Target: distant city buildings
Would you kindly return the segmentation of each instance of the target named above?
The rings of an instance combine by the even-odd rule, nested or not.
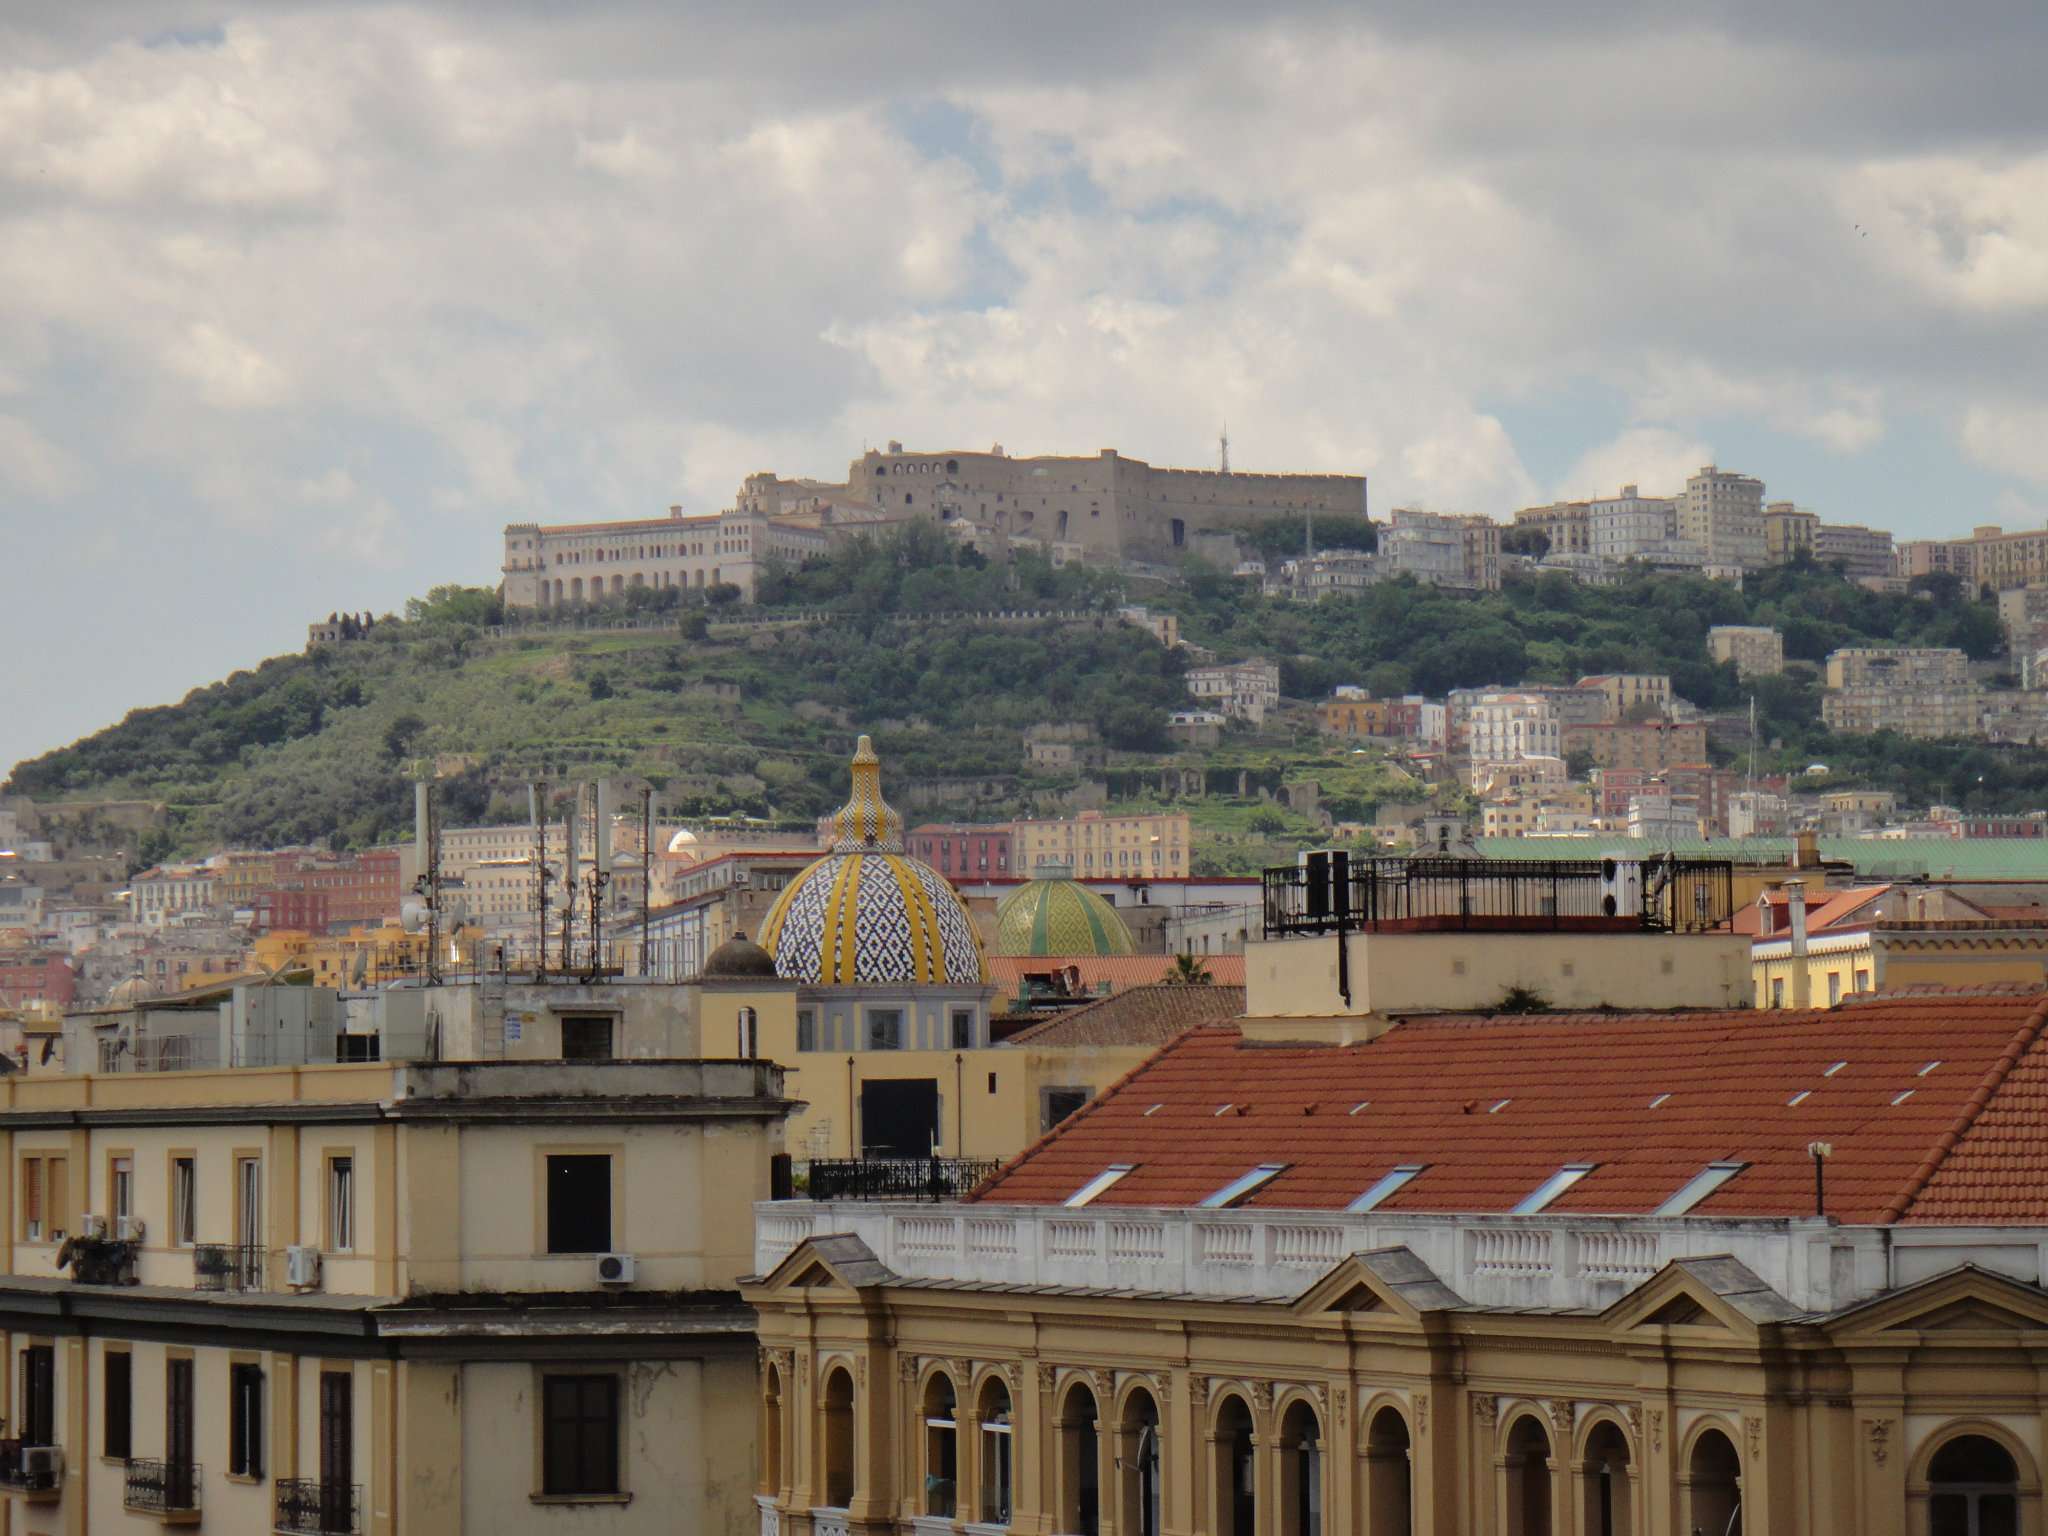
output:
[[[1500,526],[1487,517],[1443,514],[1397,508],[1392,511],[1389,524],[1380,534],[1381,563],[1388,575],[1409,575],[1423,584],[1491,591],[1500,587]]]
[[[1708,632],[1708,650],[1710,658],[1718,663],[1733,662],[1742,681],[1782,673],[1784,669],[1784,646],[1781,632],[1770,626],[1724,625],[1711,627]]]
[[[1733,565],[1744,570],[1760,569],[1769,563],[1764,524],[1762,480],[1709,465],[1689,477],[1685,489],[1676,500],[1676,537],[1704,549],[1709,564]]]
[[[1967,657],[1960,649],[1890,647],[1886,648],[1844,648],[1831,653],[1826,660],[1822,718],[1829,729],[1853,734],[1890,730],[1914,737],[1961,737],[1979,734],[1984,693],[1971,679]]]
[[[1244,720],[1255,725],[1262,724],[1268,711],[1278,705],[1280,694],[1278,664],[1250,659],[1245,662],[1190,668],[1185,675],[1186,688],[1192,697],[1231,718]]]

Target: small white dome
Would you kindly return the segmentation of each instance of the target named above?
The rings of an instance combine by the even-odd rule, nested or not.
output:
[[[667,851],[671,853],[682,853],[694,850],[699,841],[695,833],[685,828],[677,831],[671,838],[667,846]]]

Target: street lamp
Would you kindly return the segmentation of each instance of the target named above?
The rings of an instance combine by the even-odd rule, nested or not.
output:
[[[1815,1193],[1815,1216],[1824,1218],[1824,1166],[1834,1150],[1830,1142],[1816,1140],[1808,1143],[1806,1150],[1814,1163]]]

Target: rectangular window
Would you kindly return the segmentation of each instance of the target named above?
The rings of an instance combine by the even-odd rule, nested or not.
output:
[[[327,1245],[331,1252],[352,1252],[354,1231],[353,1186],[353,1156],[336,1156],[328,1160],[327,1196],[328,1200]]]
[[[1687,1214],[1702,1201],[1743,1170],[1748,1164],[1730,1161],[1712,1163],[1691,1179],[1653,1213],[1662,1217],[1681,1216]]]
[[[34,1242],[42,1241],[45,1221],[44,1176],[43,1160],[36,1158],[23,1158],[21,1166],[21,1205],[23,1216],[22,1235],[23,1241]]]
[[[1827,983],[1828,1002],[1831,1007],[1839,1002],[1841,994],[1841,972],[1831,971],[1827,975]]]
[[[1078,1189],[1064,1201],[1064,1205],[1070,1208],[1082,1207],[1089,1204],[1110,1187],[1130,1172],[1135,1165],[1113,1164]]]
[[[119,1223],[132,1214],[133,1177],[133,1159],[128,1156],[116,1156],[109,1161],[109,1217],[115,1225],[114,1237],[119,1235]]]
[[[21,1381],[21,1399],[20,1433],[24,1444],[46,1446],[55,1444],[54,1348],[48,1345],[32,1345],[20,1351]]]
[[[196,1158],[182,1155],[172,1160],[172,1242],[179,1245],[190,1245],[196,1242]]]
[[[352,1437],[353,1433],[353,1377],[347,1371],[325,1371],[320,1377],[319,1442],[319,1477],[325,1503],[329,1492],[344,1498],[353,1481]]]
[[[237,1362],[230,1365],[230,1433],[229,1470],[232,1475],[259,1478],[263,1476],[263,1376],[260,1366],[252,1362]]]
[[[132,1356],[125,1350],[108,1349],[104,1354],[103,1421],[102,1454],[109,1458],[127,1460],[132,1454]]]
[[[547,1252],[558,1254],[594,1254],[612,1251],[611,1158],[608,1154],[557,1154],[547,1157]]]
[[[898,1050],[902,1048],[902,1011],[897,1009],[870,1009],[866,1011],[867,1035],[867,1048],[871,1050]]]
[[[1424,1165],[1397,1165],[1372,1185],[1346,1208],[1348,1212],[1357,1213],[1372,1211],[1424,1171]]]
[[[971,1010],[957,1009],[951,1013],[951,1043],[954,1050],[972,1049],[974,1016]]]
[[[613,1039],[614,1022],[610,1016],[572,1016],[563,1016],[561,1023],[561,1058],[566,1061],[587,1060],[608,1060],[614,1057]]]
[[[1513,1208],[1511,1214],[1528,1215],[1540,1213],[1554,1200],[1590,1173],[1596,1164],[1567,1165],[1552,1175]]]
[[[190,1357],[173,1357],[166,1361],[165,1461],[177,1468],[191,1468],[194,1458],[194,1363]]]
[[[806,1008],[797,1010],[796,1021],[796,1049],[800,1052],[812,1052],[818,1050],[817,1031],[817,1020],[815,1010]]]
[[[618,1493],[619,1398],[617,1377],[610,1375],[566,1376],[546,1376],[543,1385],[542,1493],[566,1497],[613,1495]]]
[[[46,1236],[49,1241],[60,1242],[68,1235],[69,1208],[68,1163],[64,1157],[52,1157],[45,1160],[45,1178],[48,1204],[45,1225]]]
[[[1007,1525],[1011,1516],[1012,1494],[1013,1444],[1009,1410],[1006,1404],[982,1423],[983,1450],[982,1469],[982,1518],[986,1524]]]

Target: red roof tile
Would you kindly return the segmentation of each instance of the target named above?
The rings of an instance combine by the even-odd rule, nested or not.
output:
[[[1568,1162],[1597,1166],[1548,1208],[1558,1213],[1650,1214],[1712,1161],[1750,1165],[1693,1209],[1695,1216],[1795,1216],[1813,1211],[1812,1140],[1833,1144],[1826,1176],[1828,1214],[1844,1221],[2048,1221],[2048,1001],[2039,994],[1870,999],[1847,1009],[1408,1019],[1372,1043],[1343,1048],[1245,1043],[1234,1028],[1197,1027],[1040,1142],[984,1189],[981,1199],[1058,1203],[1112,1162],[1137,1165],[1096,1204],[1190,1207],[1262,1162],[1289,1166],[1244,1203],[1267,1208],[1342,1209],[1398,1163],[1429,1166],[1380,1208],[1398,1212],[1507,1212]]]

